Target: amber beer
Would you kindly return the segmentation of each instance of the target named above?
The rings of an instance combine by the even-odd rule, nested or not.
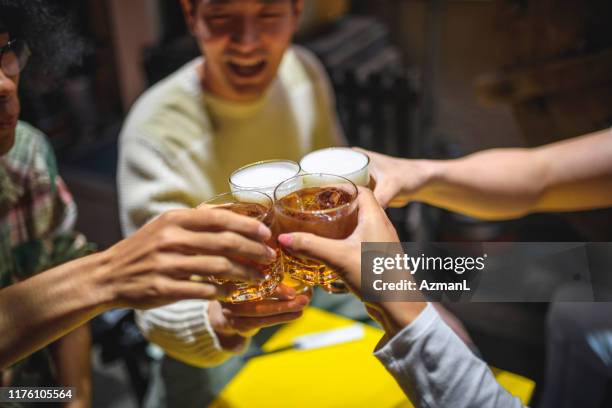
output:
[[[213,278],[208,278],[211,282],[225,286],[229,292],[224,301],[232,303],[238,303],[262,300],[273,293],[282,280],[282,273],[280,255],[275,262],[268,264],[259,264],[250,260],[240,259],[242,263],[255,267],[263,272],[266,278],[260,285],[234,281],[230,281]],[[240,192],[222,194],[206,202],[206,204],[213,205],[217,209],[229,210],[235,213],[256,219],[271,228],[273,223],[274,215],[272,199],[266,194],[255,191],[244,191]],[[271,239],[266,244],[278,251],[276,240]]]
[[[232,192],[255,190],[265,193],[272,197],[277,186],[282,182],[298,175],[301,171],[299,164],[295,162],[287,160],[267,160],[253,163],[240,168],[232,173],[229,180],[229,184]],[[294,288],[299,292],[310,289],[301,282],[293,280],[289,275],[284,274],[283,284]],[[274,224],[272,230],[275,242],[278,235],[278,232]]]
[[[375,180],[371,177],[369,169],[370,158],[365,154],[349,148],[339,147],[333,147],[315,151],[305,155],[299,163],[304,173],[322,173],[345,177],[355,184],[359,186],[367,187],[373,190],[375,186]]]
[[[328,174],[307,174],[295,177],[280,184],[275,191],[275,220],[279,233],[306,232],[323,237],[335,239],[345,239],[355,230],[358,221],[357,198],[358,191],[354,183],[345,178]],[[310,285],[320,285],[330,291],[332,283],[338,280],[338,276],[330,267],[315,260],[310,259],[292,253],[286,249],[282,249],[282,260],[285,273],[297,280]]]
[[[367,187],[373,191],[375,187],[375,180],[370,174],[370,158],[365,154],[349,148],[343,147],[332,147],[314,151],[304,156],[300,162],[300,166],[305,173],[322,173],[331,174],[344,177],[348,179],[358,186]],[[348,293],[348,288],[340,280],[325,288],[329,293]]]

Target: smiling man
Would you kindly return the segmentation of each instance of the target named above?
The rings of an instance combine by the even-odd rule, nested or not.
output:
[[[133,107],[122,131],[118,178],[122,224],[125,235],[129,234],[165,210],[193,206],[229,189],[228,180],[232,171],[251,162],[278,158],[296,160],[312,150],[342,144],[343,138],[335,111],[331,89],[324,71],[314,56],[303,49],[290,45],[304,5],[304,0],[181,0],[188,28],[199,45],[202,55],[147,91]],[[172,358],[166,357],[163,364],[168,406],[205,406],[207,401],[203,371],[190,366],[206,367],[218,365],[245,347],[249,338],[260,328],[295,319],[305,304],[299,295],[293,303],[270,301],[252,303],[233,310],[231,319],[218,302],[189,301],[138,314],[139,324],[147,337],[161,346]]]
[[[252,102],[262,97],[264,93],[275,78],[280,64],[292,38],[297,18],[302,8],[302,2],[282,0],[252,1],[205,0],[200,2],[194,1],[184,2],[188,23],[199,42],[203,54],[208,57],[205,63],[199,66],[203,69],[202,82],[204,87],[214,94],[224,99],[237,102]]]
[[[335,111],[332,93],[326,75],[316,59],[305,50],[290,45],[303,5],[303,0],[181,0],[189,28],[199,45],[203,56],[189,63],[145,93],[134,105],[122,130],[119,178],[121,213],[124,232],[129,234],[165,209],[186,206],[195,206],[217,194],[228,190],[228,178],[232,171],[253,161],[280,158],[298,160],[311,150],[341,144],[343,139]]]

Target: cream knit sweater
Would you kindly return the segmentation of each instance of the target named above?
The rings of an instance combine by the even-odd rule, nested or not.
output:
[[[197,69],[204,59],[198,58],[146,92],[133,107],[121,132],[118,177],[121,222],[124,234],[128,235],[164,211],[179,208],[194,207],[215,195],[229,190],[228,179],[233,170],[255,161],[274,159],[288,159],[298,161],[305,154],[316,149],[343,144],[344,140],[338,123],[331,89],[325,73],[314,56],[296,46],[286,52],[275,81],[260,100],[247,104],[232,103],[207,94],[200,85]],[[231,356],[231,352],[222,349],[208,322],[208,302],[199,300],[190,300],[157,309],[137,313],[137,322],[147,338],[160,346],[170,355],[184,362],[198,366],[218,365]]]

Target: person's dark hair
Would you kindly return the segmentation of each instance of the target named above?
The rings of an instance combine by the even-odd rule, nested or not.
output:
[[[24,75],[37,82],[44,78],[47,83],[50,77],[56,79],[62,76],[70,66],[80,62],[84,51],[84,43],[72,29],[72,20],[68,17],[59,15],[58,11],[53,8],[49,1],[39,0],[0,0],[0,31],[9,33],[12,38],[18,38],[24,40],[31,49],[32,54]]]

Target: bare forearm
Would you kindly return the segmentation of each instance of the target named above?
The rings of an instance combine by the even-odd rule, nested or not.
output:
[[[483,151],[461,159],[446,161],[426,161],[421,165],[429,167],[430,179],[426,186],[415,193],[414,199],[447,209],[483,219],[507,219],[514,218],[536,211],[573,211],[612,206],[612,136],[608,130],[535,149],[499,149]]]
[[[534,152],[524,149],[497,149],[480,152],[461,159],[445,161],[426,161],[423,165],[430,166],[430,180],[424,187],[415,193],[414,199],[442,208],[482,219],[511,219],[527,214],[535,205],[544,188],[543,177],[545,171],[537,161]]]
[[[368,305],[370,310],[375,309],[377,313],[375,313],[375,318],[382,326],[388,339],[392,338],[404,328],[412,323],[421,313],[428,304],[424,302],[385,302],[381,303]]]
[[[610,129],[536,149],[536,154],[541,162],[547,163],[544,179],[545,188],[537,202],[535,210],[542,211],[574,211],[610,207],[612,206],[612,134]]]
[[[103,289],[98,277],[105,264],[104,254],[96,254],[58,267],[0,291],[0,333],[0,367],[5,367],[10,365],[77,328],[96,315],[110,307],[112,296],[109,289]]]
[[[90,359],[91,347],[91,335],[88,323],[84,324],[58,340],[53,345],[53,355],[56,367],[57,375],[57,381],[59,385],[76,388],[76,398],[68,404],[66,404],[66,408],[86,408],[91,406],[91,363]]]

